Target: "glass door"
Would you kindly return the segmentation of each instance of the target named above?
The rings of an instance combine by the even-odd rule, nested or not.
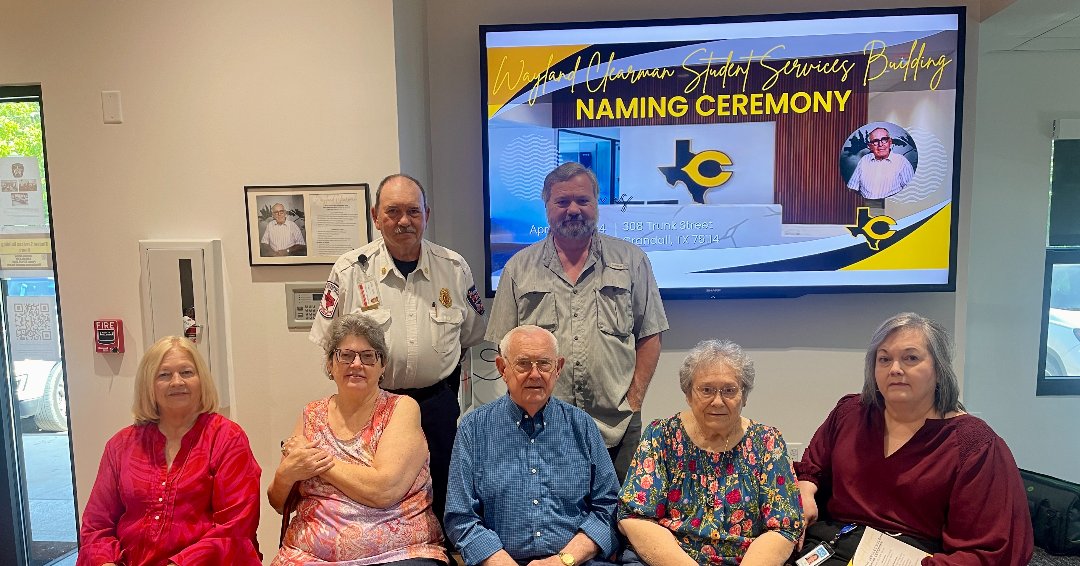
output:
[[[0,427],[3,431],[3,472],[0,476],[0,565],[33,566],[73,564],[78,541],[66,388],[52,243],[40,87],[25,87],[0,87],[0,329],[2,333],[0,348],[4,378],[0,383]]]

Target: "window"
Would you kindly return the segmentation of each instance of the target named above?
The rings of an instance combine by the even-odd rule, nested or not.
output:
[[[1038,370],[1036,395],[1080,395],[1080,139],[1061,139],[1063,122],[1080,122],[1073,120],[1059,120],[1056,124],[1058,138],[1053,143],[1051,170],[1051,192],[1044,283],[1039,371]]]

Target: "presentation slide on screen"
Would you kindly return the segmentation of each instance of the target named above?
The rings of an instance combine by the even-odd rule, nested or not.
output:
[[[546,237],[548,228],[541,192],[544,176],[561,162],[578,161],[595,172],[599,183],[599,231],[638,245],[648,254],[664,296],[721,296],[749,289],[944,290],[952,285],[955,227],[962,64],[962,13],[955,9],[914,12],[813,14],[776,20],[686,20],[538,26],[484,26],[481,30],[485,119],[485,182],[488,204],[488,291],[495,289],[502,267],[515,252]]]

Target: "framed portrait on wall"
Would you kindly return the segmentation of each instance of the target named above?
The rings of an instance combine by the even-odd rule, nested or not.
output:
[[[333,264],[341,254],[368,243],[372,237],[369,210],[371,205],[369,185],[365,183],[346,184],[266,186],[244,186],[250,265],[288,265]]]

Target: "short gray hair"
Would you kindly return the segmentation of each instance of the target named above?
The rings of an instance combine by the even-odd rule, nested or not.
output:
[[[425,210],[429,209],[427,202],[425,189],[418,179],[403,173],[399,173],[389,175],[381,180],[377,187],[375,203],[375,209],[378,213],[380,204],[381,194],[384,186],[388,183],[396,179],[404,179],[410,181],[416,185],[421,194],[421,203]]]
[[[521,332],[528,331],[540,331],[550,337],[556,357],[559,355],[559,350],[558,341],[554,334],[547,330],[541,327],[533,325],[522,325],[512,329],[505,334],[499,343],[499,354],[505,358],[513,336]]]
[[[714,339],[701,341],[689,351],[679,370],[679,379],[680,387],[685,395],[690,396],[694,376],[699,369],[717,364],[725,364],[735,372],[740,384],[744,400],[753,388],[755,379],[755,371],[753,361],[739,345],[729,340],[719,340]]]
[[[952,365],[952,340],[947,330],[934,320],[912,312],[896,314],[883,322],[874,333],[865,355],[864,382],[861,395],[862,404],[884,408],[884,399],[878,390],[875,373],[878,350],[883,342],[893,333],[902,329],[913,329],[921,332],[925,339],[930,356],[933,361],[936,383],[934,398],[934,407],[942,417],[950,412],[964,410],[959,400],[959,387],[957,377]]]
[[[324,346],[324,353],[327,361],[330,361],[335,351],[346,338],[351,336],[365,339],[379,355],[385,366],[388,353],[384,332],[380,325],[371,318],[365,315],[357,313],[349,313],[334,319],[330,327]]]
[[[581,164],[576,162],[566,162],[553,169],[545,178],[541,194],[542,200],[546,205],[550,196],[553,185],[557,183],[568,181],[579,175],[586,175],[592,185],[594,194],[594,198],[598,198],[599,187],[597,178],[594,172]]]

